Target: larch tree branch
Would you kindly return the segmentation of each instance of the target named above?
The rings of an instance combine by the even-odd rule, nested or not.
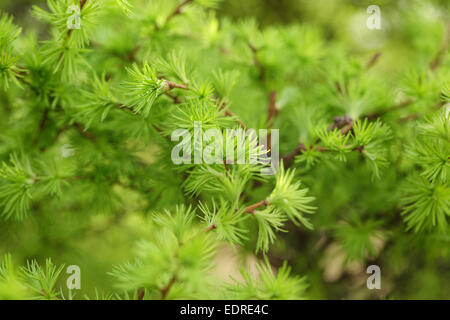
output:
[[[185,0],[179,4],[169,15],[166,20],[166,24],[167,23],[176,16],[182,13],[184,7],[188,5],[188,4],[193,2],[195,0]]]
[[[269,204],[267,200],[268,199],[265,199],[260,201],[245,208],[244,211],[245,213],[254,214],[254,211],[258,208],[266,206]]]

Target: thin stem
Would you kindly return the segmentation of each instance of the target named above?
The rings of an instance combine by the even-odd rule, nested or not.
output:
[[[265,199],[261,201],[247,207],[244,211],[246,213],[254,214],[255,209],[265,206],[267,206],[269,204],[267,199]]]
[[[28,70],[23,67],[19,66],[17,67],[21,70],[17,70],[11,69],[11,70],[18,75],[17,79],[28,86],[36,95],[39,95],[39,91],[37,88],[33,87],[32,83],[27,80],[26,79],[25,77],[28,72],[29,74],[29,70]]]
[[[353,120],[347,115],[345,115],[341,117],[338,116],[334,118],[333,122],[328,128],[328,130],[340,129],[343,128],[348,125],[353,124]]]
[[[183,7],[184,7],[188,4],[194,1],[195,0],[185,0],[177,6],[169,15],[166,20],[166,24],[173,18],[178,15],[182,13]]]
[[[292,163],[295,157],[296,156],[300,154],[304,151],[306,151],[306,149],[305,145],[301,142],[299,142],[298,146],[292,151],[288,154],[286,156],[282,157],[283,163],[285,167],[289,167]]]
[[[341,129],[341,134],[346,135],[353,127],[354,123],[352,119],[347,115],[340,117],[335,117],[332,124],[328,128],[328,130]],[[301,142],[299,142],[298,146],[291,152],[287,155],[282,158],[284,163],[285,167],[289,167],[292,163],[295,157],[300,154],[307,150],[306,146]],[[310,150],[314,149],[315,151],[324,152],[330,151],[324,147],[314,147],[314,145],[310,145]],[[318,138],[315,142],[316,145],[321,141]]]
[[[354,151],[359,151],[361,153],[365,152],[364,151],[364,145],[360,145],[362,146],[355,147],[351,150]]]
[[[131,107],[127,105],[124,105],[120,103],[116,103],[116,105],[119,109],[124,110],[122,109],[128,110],[134,113],[138,114],[140,113],[136,113],[134,109]]]
[[[175,88],[177,88],[185,90],[189,90],[189,88],[185,85],[179,84],[168,80],[164,80],[167,85],[168,85],[170,91],[171,90]]]
[[[46,125],[48,121],[49,110],[50,109],[46,108],[43,113],[35,138],[33,140],[33,145],[37,145],[39,141],[40,136]]]
[[[171,90],[175,88],[178,88],[184,90],[191,90],[185,85],[176,83],[168,80],[164,80],[168,86],[169,90]],[[238,119],[236,115],[228,109],[225,110],[225,115],[231,117],[235,117],[239,125],[244,129],[246,129],[245,125],[242,121]],[[221,102],[217,99],[212,99],[216,104],[220,105],[220,109],[222,110],[226,108],[226,104],[225,102]],[[179,101],[178,97],[172,96],[170,94],[168,95],[175,103],[179,102]]]
[[[227,106],[225,102],[222,102],[216,99],[213,99],[214,102],[219,105],[220,109],[223,110],[225,109],[225,115],[230,117],[234,117],[240,126],[245,130],[247,129],[244,123],[240,120],[238,118],[233,112],[228,109],[226,109]]]
[[[375,65],[378,61],[382,53],[380,52],[378,52],[374,54],[371,58],[366,64],[365,68],[368,69],[369,69]]]
[[[117,108],[121,110],[127,110],[136,115],[140,115],[140,113],[138,112],[136,112],[134,108],[127,105],[122,104],[119,102],[117,102],[116,105]],[[169,140],[170,142],[170,138],[169,137],[162,134],[162,130],[153,124],[151,125],[155,130],[155,131],[161,134],[165,138]]]
[[[213,224],[209,226],[205,229],[205,232],[208,232],[213,230],[217,228],[216,224]]]
[[[401,109],[402,109],[408,106],[413,103],[413,100],[412,99],[408,99],[408,100],[402,102],[398,104],[391,107],[385,109],[381,111],[366,115],[366,116],[363,117],[370,119],[368,120],[373,120],[387,113]]]
[[[166,299],[168,293],[173,285],[176,281],[176,275],[174,275],[170,280],[167,286],[161,289],[161,299],[164,300]]]
[[[224,164],[227,175],[229,174],[229,170],[230,170],[229,166],[226,160],[224,158],[223,163]]]
[[[172,90],[172,89],[176,88],[184,90],[191,90],[188,86],[164,79],[165,82],[168,86],[168,91]],[[236,118],[236,122],[244,129],[246,129],[246,127],[244,123],[240,120],[238,118],[233,112],[228,109],[225,110],[225,115],[227,116]],[[172,99],[174,103],[178,104],[181,103],[181,102],[178,97],[172,95],[168,92],[164,93]],[[219,105],[220,103],[220,109],[222,110],[226,108],[226,103],[224,102],[220,102],[220,101],[216,99],[212,99],[212,101]],[[136,113],[132,107],[118,103],[117,106],[121,109],[126,109]]]
[[[271,130],[273,126],[274,120],[278,112],[276,105],[277,92],[275,91],[271,91],[269,95],[269,103],[267,119],[269,132],[267,138],[267,149],[270,153],[271,143]]]
[[[55,135],[54,135],[52,139],[53,139],[53,143],[55,143],[63,132],[66,131],[67,127],[67,125],[58,129],[58,130]],[[40,152],[44,152],[49,147],[47,146],[42,146],[39,148]]]
[[[139,288],[138,290],[138,294],[137,299],[139,300],[143,300],[143,299],[145,295],[145,288]]]
[[[251,50],[253,54],[253,61],[256,67],[258,68],[259,72],[259,77],[261,80],[264,79],[265,75],[265,69],[258,57],[258,51],[259,51],[253,44],[249,42],[248,45]]]
[[[446,30],[444,30],[444,34],[443,41],[441,47],[436,56],[430,64],[430,69],[433,71],[437,69],[442,63],[445,54],[448,50],[450,39],[450,23],[447,23]]]
[[[239,119],[237,117],[233,112],[228,109],[226,110],[225,111],[225,115],[230,117],[234,117],[236,118],[236,122],[240,125],[241,128],[246,129],[246,127],[244,123]]]
[[[343,127],[341,131],[342,135],[346,135],[348,132],[352,130],[354,125],[353,121],[350,123],[349,123]]]
[[[49,109],[46,109],[40,122],[37,135],[33,141],[33,144],[37,144],[40,135],[46,125],[48,121],[48,117]],[[94,135],[93,135],[85,129],[83,125],[77,122],[76,122],[72,125],[79,130],[78,131],[83,134],[82,135],[90,140],[95,143],[96,139]],[[33,87],[31,83],[25,80],[24,78],[20,77],[19,79],[24,83],[28,85],[34,92],[35,90],[36,95],[39,95],[39,91],[35,88]],[[20,72],[16,72],[21,75],[29,71],[23,68],[24,71]],[[64,130],[60,130],[57,136],[59,136],[63,131]],[[44,147],[41,151],[45,151]]]
[[[134,49],[127,54],[126,55],[125,57],[127,61],[131,61],[130,62],[135,60],[135,56],[140,49],[142,47],[139,45],[137,45]]]
[[[407,116],[403,117],[399,119],[398,120],[399,123],[403,123],[411,120],[415,120],[419,118],[422,115],[415,113],[417,114],[411,114]]]
[[[44,295],[46,297],[51,297],[44,289],[40,289],[42,290],[40,291],[42,295]],[[59,300],[59,299],[56,295],[55,297],[54,295],[53,300]]]
[[[77,122],[74,122],[73,124],[76,129],[85,137],[92,141],[94,143],[96,143],[96,139],[94,135],[93,135],[88,131],[85,129],[83,125]]]
[[[267,120],[269,124],[269,128],[271,128],[273,124],[273,121],[276,116],[278,112],[276,105],[277,92],[275,91],[271,91],[269,95],[269,103]]]
[[[341,86],[339,82],[335,82],[335,86],[337,91],[341,94],[343,93],[342,87]]]
[[[181,101],[178,96],[173,95],[168,92],[166,92],[165,95],[169,97],[171,100],[172,98],[173,103],[176,104],[180,104],[181,102]]]

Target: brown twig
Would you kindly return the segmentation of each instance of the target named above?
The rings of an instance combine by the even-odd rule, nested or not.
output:
[[[253,59],[254,65],[258,68],[259,72],[259,77],[260,79],[264,79],[265,75],[265,69],[258,57],[258,51],[259,51],[253,44],[249,43],[248,44],[248,45],[251,50],[253,54]]]
[[[299,142],[298,146],[292,151],[288,154],[282,157],[283,163],[286,168],[290,166],[297,155],[301,154],[302,152],[306,151],[306,149],[305,145],[301,142]]]
[[[435,58],[431,61],[429,66],[432,71],[436,70],[442,63],[443,58],[445,54],[448,50],[450,39],[450,23],[447,23],[446,30],[444,30],[444,35],[442,45]]]
[[[365,68],[368,69],[369,69],[375,65],[378,61],[381,55],[381,52],[378,52],[374,54],[371,58],[366,64]]]
[[[333,119],[333,123],[328,127],[328,130],[340,129],[353,124],[353,120],[347,115],[345,115],[341,117],[338,116]],[[317,141],[316,142],[317,144]]]
[[[174,275],[170,280],[167,286],[161,289],[161,299],[164,300],[166,299],[168,293],[173,285],[176,281],[176,275]]]
[[[221,110],[225,109],[225,115],[230,117],[234,117],[235,118],[237,123],[244,129],[246,129],[246,127],[244,123],[240,120],[238,118],[233,112],[228,109],[226,109],[226,103],[221,101],[217,99],[212,99],[212,101],[219,105]],[[175,83],[175,82],[164,79],[163,79],[167,85],[168,87],[168,91],[172,90],[172,89],[176,88],[184,90],[190,90],[188,86],[183,84]],[[177,97],[172,95],[168,92],[164,93],[172,99],[174,103],[178,104],[181,103],[180,99]],[[136,113],[132,107],[124,105],[123,105],[119,103],[118,104],[119,109],[126,109]]]
[[[179,84],[168,80],[164,80],[168,86],[169,88],[169,90],[171,90],[175,88],[177,88],[185,90],[189,90],[189,88],[185,85]]]
[[[205,227],[205,232],[208,232],[213,230],[217,228],[216,224],[213,224],[211,225],[206,228]]]
[[[131,111],[133,113],[138,114],[140,114],[133,109],[135,108],[129,107],[131,106],[120,104],[122,103],[117,103],[116,105],[119,109],[124,110],[124,109],[127,110]]]
[[[416,114],[411,114],[403,117],[397,120],[399,121],[397,122],[401,123],[406,122],[410,120],[414,120],[418,119],[421,115],[422,114],[414,113]],[[434,107],[436,109],[438,109],[445,105],[445,102],[443,101],[438,101]]]
[[[408,99],[408,100],[402,102],[398,104],[375,113],[369,114],[362,117],[369,119],[369,120],[373,120],[387,113],[401,109],[406,107],[410,105],[413,101],[412,99]]]
[[[212,99],[212,101],[219,105],[220,109],[223,110],[225,109],[225,115],[230,117],[234,117],[240,126],[244,129],[246,129],[246,127],[244,123],[240,120],[238,118],[233,112],[226,108],[227,107],[226,103],[217,99]],[[189,90],[189,88],[185,85],[179,84],[171,81],[165,80],[170,90],[174,89],[172,88],[177,88],[185,90]],[[173,99],[175,98],[170,97]]]
[[[354,123],[352,120],[351,123],[346,124],[342,129],[341,131],[342,135],[345,135],[353,129]]]
[[[245,130],[247,129],[245,124],[231,111],[228,108],[227,110],[227,106],[225,102],[217,100],[218,99],[213,99],[214,102],[220,106],[218,107],[222,110],[225,110],[225,115],[230,117],[234,117],[236,121],[241,127],[241,128]]]
[[[74,122],[73,124],[76,129],[85,137],[92,141],[92,142],[96,143],[96,139],[95,136],[85,129],[83,125],[77,122]]]
[[[138,294],[137,299],[139,300],[143,300],[143,299],[145,295],[145,288],[139,288],[138,290]]]
[[[269,103],[267,119],[269,126],[269,128],[272,127],[274,118],[275,118],[278,112],[276,105],[277,92],[275,91],[271,91],[269,97]]]
[[[267,206],[268,204],[268,203],[267,199],[265,199],[261,201],[247,207],[244,211],[246,213],[254,214],[255,209],[259,208],[260,207]]]
[[[188,4],[194,1],[195,0],[185,0],[177,6],[169,15],[166,20],[166,24],[167,23],[173,18],[178,15],[182,13],[183,7],[184,7]]]
[[[277,92],[275,91],[271,91],[269,97],[269,103],[267,119],[269,132],[267,136],[267,149],[270,153],[271,139],[271,130],[273,126],[274,120],[278,112],[278,110],[276,106],[276,102]]]
[[[39,95],[39,90],[32,85],[32,83],[25,78],[26,74],[30,71],[21,66],[17,66],[20,70],[11,69],[12,71],[18,75],[17,79],[28,86],[36,95]]]
[[[224,159],[223,158],[223,162],[227,175],[228,175],[230,169],[228,164],[226,160]]]
[[[418,114],[411,114],[409,115],[398,119],[399,124],[400,123],[403,123],[411,120],[415,120],[419,118],[422,115]]]
[[[50,294],[46,294],[48,293],[43,289],[40,290],[41,294],[42,294],[46,297],[50,296],[48,295]],[[56,295],[55,297],[54,295],[53,300],[59,300],[59,299]]]
[[[42,116],[38,129],[38,132],[34,140],[33,139],[33,144],[36,145],[42,132],[48,121],[48,119],[49,109],[46,109],[43,114],[43,118]],[[93,135],[85,129],[83,125],[77,122],[76,122],[72,125],[79,130],[78,131],[83,134],[82,135],[90,140],[95,143],[96,139],[94,135]],[[34,91],[35,91],[36,95],[39,95],[39,91],[35,88],[32,85],[32,84],[21,77],[20,79],[26,84]],[[58,132],[55,138],[56,139],[66,128],[61,128]],[[24,69],[24,71],[21,71],[20,74],[25,74],[28,70]],[[42,152],[45,151],[46,147],[42,147],[40,151]]]
[[[341,95],[343,92],[342,88],[339,82],[335,82],[335,86],[337,90]]]
[[[39,124],[35,138],[33,140],[33,145],[37,145],[41,134],[45,127],[48,121],[49,110],[50,109],[46,108],[43,113],[41,120]]]
[[[130,62],[135,60],[135,56],[140,49],[142,47],[139,45],[137,45],[134,49],[127,54],[126,55],[125,57],[127,61],[131,61]]]
[[[359,151],[361,153],[365,152],[364,151],[364,146],[357,146],[359,147],[355,147],[351,150],[354,151]]]
[[[178,104],[182,103],[181,102],[180,98],[177,96],[173,95],[168,92],[166,92],[165,95],[169,97],[171,100],[172,98],[173,103]]]
[[[332,124],[328,128],[328,130],[341,129],[341,134],[345,135],[352,130],[354,123],[352,119],[347,115],[340,117],[335,117]],[[308,149],[306,147],[303,142],[299,142],[298,146],[292,151],[288,154],[286,156],[282,157],[284,165],[286,168],[290,166],[297,155],[299,155]],[[312,144],[308,150],[313,150],[321,152],[328,152],[329,150],[324,147],[316,147]],[[318,138],[315,142],[316,145],[321,141]]]
[[[233,117],[235,118],[237,123],[242,127],[240,128],[246,129],[246,127],[244,123],[239,119],[238,119],[236,115],[228,109],[226,110],[225,111],[225,115],[230,116],[228,117]]]

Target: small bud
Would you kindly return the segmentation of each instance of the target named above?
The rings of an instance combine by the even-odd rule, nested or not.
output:
[[[171,88],[170,87],[169,83],[165,80],[161,79],[160,81],[159,79],[157,83],[161,90],[167,91]]]

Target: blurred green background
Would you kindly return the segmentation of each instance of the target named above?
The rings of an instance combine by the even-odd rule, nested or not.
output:
[[[436,38],[442,36],[442,30],[436,20],[449,19],[450,1],[442,0],[413,1],[407,0],[262,0],[223,0],[217,11],[217,16],[229,18],[235,21],[252,18],[263,28],[270,25],[309,24],[319,27],[326,39],[340,41],[343,46],[350,47],[356,53],[373,52],[379,50],[383,51],[382,63],[385,69],[394,71],[401,68],[407,62],[409,57],[414,58],[414,50],[426,48],[433,53],[436,49]],[[15,22],[25,29],[33,28],[38,30],[40,35],[45,35],[47,25],[40,23],[29,14],[32,5],[37,5],[46,9],[46,0],[1,0],[0,9],[12,14],[15,18]],[[382,30],[369,30],[366,26],[367,15],[366,10],[369,5],[378,5],[381,9]],[[411,9],[413,3],[424,3],[421,20],[417,20],[417,9]]]

